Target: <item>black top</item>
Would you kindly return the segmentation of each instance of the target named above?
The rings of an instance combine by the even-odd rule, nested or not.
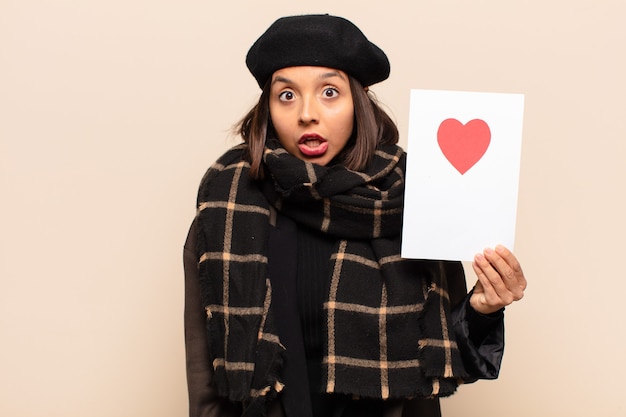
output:
[[[350,416],[373,417],[382,415],[382,400],[365,400],[353,401],[349,396],[324,393],[322,367],[326,325],[323,304],[328,298],[328,291],[330,283],[331,267],[330,256],[337,242],[336,238],[330,237],[318,231],[304,227],[297,227],[297,273],[296,280],[298,309],[307,368],[307,380],[310,392],[312,416],[317,417],[339,416],[346,417]]]

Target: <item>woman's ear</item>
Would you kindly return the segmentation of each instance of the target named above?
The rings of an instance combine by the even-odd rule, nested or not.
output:
[[[364,90],[367,94],[369,90],[369,87],[364,87]]]

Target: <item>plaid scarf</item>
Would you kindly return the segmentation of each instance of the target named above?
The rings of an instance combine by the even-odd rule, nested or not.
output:
[[[351,171],[340,165],[322,166],[304,162],[292,156],[274,140],[269,141],[264,156],[266,179],[260,182],[249,179],[249,165],[244,159],[245,144],[232,148],[209,169],[202,181],[198,195],[199,261],[202,298],[207,314],[208,341],[214,368],[214,382],[219,395],[244,404],[244,415],[260,415],[267,400],[273,398],[283,387],[280,376],[284,349],[278,337],[272,307],[272,290],[267,273],[267,244],[273,210],[277,210],[299,223],[337,237],[337,244],[330,260],[332,273],[325,310],[327,319],[325,355],[323,361],[326,391],[381,399],[396,398],[443,396],[453,393],[464,371],[449,320],[450,307],[444,268],[440,262],[401,259],[399,254],[403,204],[405,152],[396,145],[381,147],[365,172]]]

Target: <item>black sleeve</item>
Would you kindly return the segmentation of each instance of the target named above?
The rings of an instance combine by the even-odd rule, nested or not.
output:
[[[471,306],[469,302],[472,292],[467,293],[466,284],[463,268],[461,262],[446,262],[445,265],[448,288],[452,310],[452,315],[451,319],[456,340],[462,357],[465,370],[470,377],[466,382],[473,382],[479,379],[494,379],[498,377],[504,350],[504,309],[488,315],[476,312]]]
[[[184,319],[186,358],[186,366],[189,401],[189,417],[231,417],[238,416],[236,409],[230,402],[217,396],[212,384],[213,372],[206,336],[206,314],[201,302],[198,266],[198,255],[196,245],[196,223],[194,222],[191,227],[184,248],[185,296]]]

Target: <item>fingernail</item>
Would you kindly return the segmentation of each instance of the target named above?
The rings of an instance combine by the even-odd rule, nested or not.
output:
[[[475,256],[475,261],[477,262],[481,262],[485,261],[485,260],[484,256],[480,253],[477,253]]]
[[[493,254],[493,250],[491,248],[487,248],[483,251],[486,252],[484,253],[488,255]]]
[[[503,245],[499,244],[495,247],[496,252],[501,253],[503,253],[505,251],[505,247]]]

